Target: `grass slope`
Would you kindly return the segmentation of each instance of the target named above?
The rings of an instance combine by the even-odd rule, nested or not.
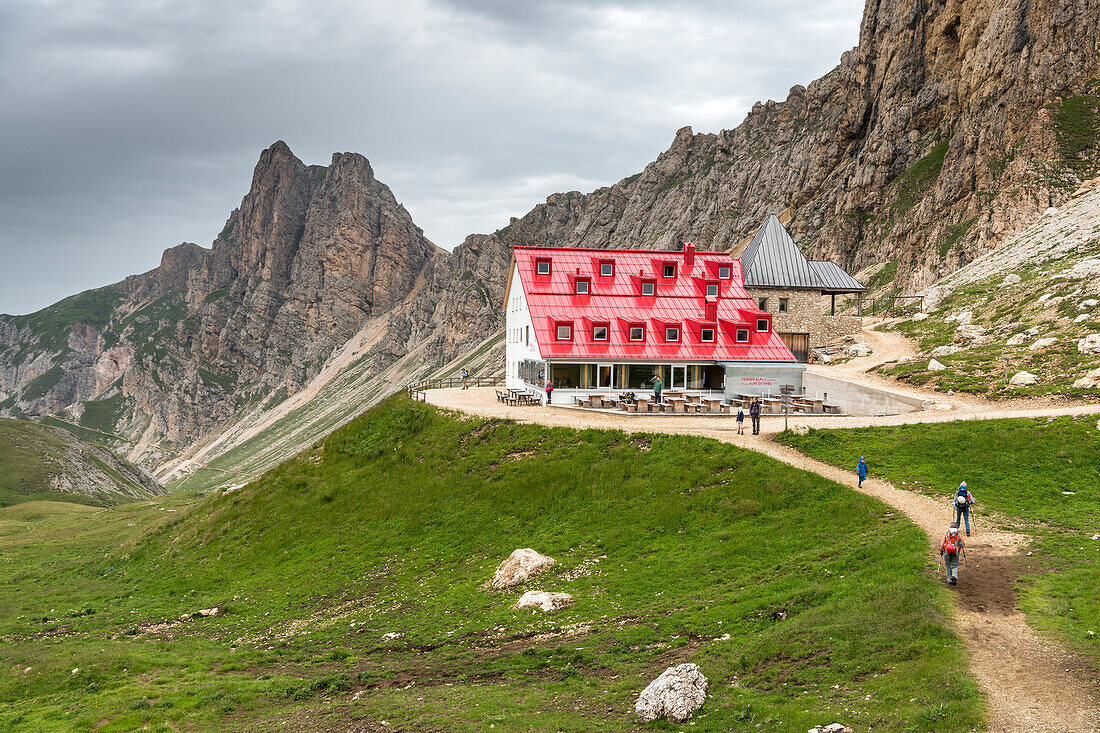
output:
[[[815,458],[843,467],[854,467],[855,456],[866,455],[874,473],[890,479],[896,486],[913,488],[942,496],[946,502],[961,480],[966,480],[978,503],[975,513],[978,527],[989,519],[986,515],[991,509],[1002,523],[1034,536],[1033,558],[1049,571],[1021,579],[1020,605],[1035,626],[1056,631],[1099,667],[1100,657],[1100,587],[1100,542],[1089,539],[1100,530],[1100,436],[1095,417],[1028,420],[973,421],[910,426],[811,431],[803,436],[784,432],[780,440]]]
[[[103,448],[83,443],[69,433],[53,427],[30,422],[0,418],[0,506],[38,500],[57,500],[96,505],[107,505],[151,496],[156,487],[138,469]]]
[[[553,429],[451,415],[394,397],[241,490],[193,499],[177,495],[86,516],[73,509],[34,520],[0,513],[0,552],[10,571],[0,578],[0,728],[18,730],[311,730],[375,729],[385,719],[397,730],[679,730],[662,722],[640,727],[632,703],[645,684],[671,663],[696,661],[711,681],[710,696],[694,722],[696,730],[801,730],[840,718],[863,730],[968,731],[980,727],[982,705],[966,672],[962,646],[946,626],[947,595],[933,577],[922,532],[886,507],[847,488],[736,447],[688,436],[629,436],[616,432]],[[551,617],[510,609],[522,590],[492,594],[482,588],[499,562],[517,547],[533,547],[558,559],[558,566],[526,587],[571,592],[577,604]],[[179,623],[180,614],[217,604],[219,616]]]

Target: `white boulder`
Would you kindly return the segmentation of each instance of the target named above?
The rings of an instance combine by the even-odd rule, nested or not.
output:
[[[961,312],[955,316],[955,320],[960,326],[964,326],[970,324],[973,320],[973,313],[969,311]]]
[[[695,663],[685,663],[667,669],[644,689],[635,704],[635,712],[646,723],[665,716],[671,722],[682,723],[704,704],[708,685],[708,681]]]
[[[1095,307],[1100,304],[1099,300],[1092,298],[1090,298],[1083,301],[1078,305],[1077,310],[1087,310]]]
[[[1083,313],[1077,316],[1073,319],[1073,323],[1077,324],[1089,319],[1089,314]]]
[[[944,346],[937,347],[930,352],[931,356],[936,357],[948,356],[963,350],[961,347],[953,345],[946,345]]]
[[[823,726],[817,726],[814,728],[808,730],[808,733],[853,733],[851,728],[840,723],[834,723]]]
[[[1045,348],[1054,344],[1059,340],[1055,337],[1047,337],[1036,340],[1029,346],[1029,350],[1034,351]]]
[[[854,357],[859,357],[871,355],[872,350],[869,344],[865,342],[858,342],[847,348],[847,355]]]
[[[1078,352],[1084,354],[1100,354],[1100,334],[1090,334],[1079,340],[1077,346]]]
[[[954,341],[958,343],[976,340],[985,335],[987,330],[982,326],[971,324],[959,326],[956,330],[954,336]]]
[[[526,591],[513,607],[518,610],[535,609],[548,613],[560,610],[573,604],[575,599],[569,594],[556,592]]]
[[[1082,377],[1078,379],[1073,383],[1073,387],[1078,388],[1091,389],[1100,386],[1100,368],[1096,368],[1088,372]]]
[[[1020,371],[1011,377],[1008,384],[1015,386],[1023,386],[1036,384],[1038,381],[1038,377],[1030,372],[1024,371]]]
[[[928,368],[930,371],[937,372],[942,371],[947,369],[946,365],[933,358],[929,361]]]
[[[1012,346],[1018,346],[1026,344],[1030,337],[1029,333],[1021,332],[1007,339],[1006,344]]]
[[[928,318],[929,314],[925,312],[918,312],[911,317],[911,321],[922,321]]]
[[[530,548],[524,548],[513,551],[509,557],[498,566],[490,586],[496,590],[504,589],[522,584],[532,577],[557,563],[553,558],[543,555]]]
[[[1022,278],[1018,275],[1013,273],[1013,274],[1007,274],[1001,284],[1002,288],[1003,287],[1011,286],[1020,283]]]

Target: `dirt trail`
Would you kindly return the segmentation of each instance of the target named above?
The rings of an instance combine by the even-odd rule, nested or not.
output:
[[[1020,556],[1029,538],[989,527],[979,513],[967,550],[967,566],[961,570],[954,627],[969,649],[971,669],[988,698],[989,730],[995,733],[1094,733],[1100,729],[1100,689],[1085,667],[1052,638],[1037,636],[1026,624],[1024,614],[1015,608],[1014,578],[1022,570]],[[497,402],[492,388],[430,390],[426,395],[430,404],[481,416],[507,418],[520,422],[565,427],[584,427],[697,435],[735,444],[855,488],[858,481],[853,471],[840,469],[810,458],[773,440],[774,434],[782,428],[782,417],[764,418],[761,436],[738,435],[730,417],[637,415],[552,407],[513,407]],[[897,488],[885,480],[871,478],[859,490],[897,508],[925,531],[934,552],[952,516],[946,495],[941,501]],[[828,425],[809,417],[790,421],[830,427],[914,422],[1005,417],[1030,417],[1059,414],[1100,412],[1100,406],[1029,409],[1001,409],[991,402],[981,411],[938,413],[913,413],[892,418],[827,418]]]

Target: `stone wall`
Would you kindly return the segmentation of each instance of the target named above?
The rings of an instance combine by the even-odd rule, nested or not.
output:
[[[780,333],[809,333],[810,348],[824,345],[860,331],[863,320],[859,316],[842,315],[828,315],[830,307],[830,298],[817,291],[788,289],[748,288],[749,292],[758,305],[762,298],[767,298],[766,310],[773,315],[773,328]],[[780,299],[787,299],[787,313],[780,313]]]

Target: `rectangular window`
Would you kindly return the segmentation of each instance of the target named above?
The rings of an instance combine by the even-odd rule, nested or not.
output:
[[[766,319],[757,319],[756,326],[757,332],[767,332],[769,329],[769,321]]]
[[[731,268],[727,266],[723,266],[718,268],[718,277],[721,279],[729,279],[731,276]]]
[[[546,275],[550,274],[550,267],[551,265],[550,260],[538,260],[536,264],[537,270],[537,274],[542,275]]]
[[[652,282],[643,282],[641,285],[641,294],[644,296],[650,296],[654,295],[655,291],[655,284]]]
[[[557,324],[557,340],[571,340],[572,336],[572,326],[569,324]]]
[[[525,329],[525,345],[529,345],[530,343],[530,326],[526,326]]]
[[[712,328],[702,328],[700,332],[700,337],[702,342],[714,342],[715,338],[715,330]]]
[[[778,313],[788,313],[788,298],[779,298]]]
[[[679,329],[675,327],[666,327],[666,341],[673,342],[679,341]]]
[[[593,340],[600,341],[606,341],[608,338],[608,327],[605,325],[597,325],[593,327]]]
[[[719,286],[716,284],[708,284],[706,287],[706,293],[707,297],[718,297]]]
[[[736,334],[736,341],[739,343],[747,343],[749,340],[749,329],[737,329]]]
[[[631,326],[629,330],[629,336],[631,341],[644,341],[644,326]]]
[[[665,264],[663,267],[663,276],[667,278],[676,276],[676,268],[674,264]]]
[[[588,294],[589,290],[589,280],[582,280],[578,279],[575,283],[575,289],[577,294]]]
[[[759,301],[759,309],[766,312],[767,310],[768,298],[761,298]]]
[[[600,267],[600,275],[607,277],[613,276],[614,272],[614,262],[601,262]]]

